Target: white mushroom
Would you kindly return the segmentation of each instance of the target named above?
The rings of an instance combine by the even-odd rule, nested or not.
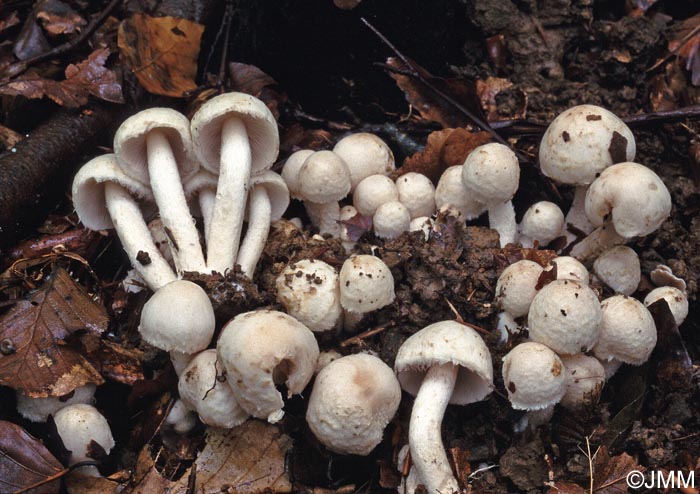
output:
[[[547,201],[541,201],[534,204],[528,208],[523,217],[519,227],[520,233],[518,240],[524,247],[533,247],[535,241],[541,246],[545,246],[556,238],[560,236],[564,225],[564,216],[560,208],[554,203]]]
[[[289,191],[292,198],[297,199],[301,199],[300,186],[298,179],[299,172],[305,161],[315,151],[311,150],[299,150],[289,156],[281,172],[281,175],[287,185]]]
[[[340,295],[340,302],[345,312],[344,325],[346,329],[353,329],[365,314],[383,307],[391,303],[395,299],[394,286],[394,278],[388,267],[381,259],[370,255],[354,255],[345,261],[339,273]]]
[[[351,191],[354,191],[358,184],[366,177],[377,174],[387,175],[395,169],[394,157],[392,151],[382,139],[372,133],[356,133],[347,136],[337,142],[332,150],[347,163],[350,175]]]
[[[353,192],[353,205],[357,211],[366,216],[373,216],[380,205],[390,202],[394,202],[399,200],[399,192],[397,187],[392,180],[384,175],[370,175],[359,182]]]
[[[409,172],[396,179],[396,185],[399,195],[398,200],[407,207],[410,213],[412,219],[425,216],[430,216],[435,213],[436,208],[435,199],[435,187],[429,178],[422,174],[413,172]]]
[[[562,356],[561,359],[565,366],[566,378],[566,392],[560,403],[564,408],[574,411],[586,408],[590,408],[598,403],[606,378],[606,373],[604,367],[596,358],[580,354],[568,356]]]
[[[537,292],[536,286],[543,271],[543,267],[532,261],[526,260],[522,260],[514,263],[505,268],[499,277],[495,288],[496,302],[502,310],[514,317],[519,317],[527,315],[531,304]]]
[[[108,423],[104,416],[92,405],[84,404],[75,404],[62,408],[53,416],[57,432],[61,439],[65,448],[71,453],[69,461],[70,466],[83,461],[102,460],[98,456],[99,451],[94,450],[93,442],[103,449],[108,455],[115,443]],[[82,472],[97,474],[96,470],[82,468]]]
[[[546,346],[535,342],[527,342],[516,346],[503,358],[502,375],[509,399],[513,408],[523,410],[543,410],[548,409],[560,401],[566,392],[566,375],[564,366],[559,356]]]
[[[46,422],[49,415],[54,415],[61,409],[67,406],[80,403],[85,404],[92,404],[96,388],[95,384],[90,383],[79,386],[67,395],[59,397],[50,396],[42,398],[34,398],[22,392],[17,391],[17,412],[25,418],[33,422]]]
[[[412,219],[409,225],[408,231],[422,231],[424,235],[424,239],[427,243],[430,237],[430,232],[433,230],[435,221],[433,219],[427,216],[423,216]]]
[[[620,245],[606,250],[594,261],[593,270],[596,275],[600,280],[614,291],[626,295],[630,295],[636,291],[641,279],[641,268],[639,258],[635,251],[629,247]]]
[[[202,167],[194,176],[185,183],[184,188],[186,197],[190,198],[196,196],[199,209],[203,222],[205,240],[205,244],[209,244],[209,230],[215,202],[218,178],[215,174]]]
[[[471,220],[476,218],[485,210],[485,206],[474,198],[473,194],[469,193],[464,187],[462,183],[462,172],[463,166],[453,166],[446,169],[441,176],[438,182],[435,193],[435,201],[437,209],[441,210],[446,207],[452,207],[456,209],[461,213],[465,220]]]
[[[171,426],[176,433],[181,434],[185,434],[194,428],[197,424],[197,420],[196,413],[186,405],[184,403],[181,399],[177,399],[174,403],[164,421],[164,425]]]
[[[687,316],[689,311],[689,306],[687,294],[677,288],[669,286],[663,286],[655,289],[648,293],[644,300],[644,305],[648,307],[655,302],[663,298],[667,303],[672,313],[677,326],[679,326],[683,323]]]
[[[394,239],[400,236],[404,232],[409,230],[411,218],[409,210],[400,201],[392,201],[380,205],[374,214],[372,221],[374,232],[379,238],[386,239]]]
[[[562,280],[565,279],[578,281],[585,285],[589,285],[589,273],[585,266],[575,258],[568,256],[560,256],[550,260],[547,270],[552,269],[552,267],[556,265],[557,273],[556,279]]]

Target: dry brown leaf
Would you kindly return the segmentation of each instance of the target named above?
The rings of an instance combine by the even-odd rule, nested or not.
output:
[[[13,11],[0,20],[0,32],[5,30],[18,24],[19,24],[19,17],[17,11]]]
[[[549,489],[546,494],[586,494],[590,492],[577,484],[570,482],[561,481],[557,481],[549,485]]]
[[[281,93],[270,87],[277,84],[275,80],[256,66],[237,62],[231,62],[228,67],[231,80],[232,90],[250,94],[262,100],[272,112],[277,120],[280,114],[279,109],[282,103],[286,102],[287,98],[285,94]]]
[[[668,45],[668,49],[680,57],[685,63],[685,67],[691,74],[691,81],[694,86],[700,86],[700,13],[683,21],[674,31],[673,37]]]
[[[594,491],[598,494],[620,494],[628,492],[627,475],[632,471],[644,471],[644,468],[637,463],[634,458],[626,453],[611,457],[606,446],[601,446],[595,456],[594,467]]]
[[[144,379],[142,364],[143,354],[141,350],[134,348],[126,348],[119,344],[105,339],[99,339],[95,348],[87,349],[87,354],[103,376],[114,381],[130,385],[132,385],[136,382]]]
[[[348,220],[341,220],[340,223],[345,226],[347,235],[350,240],[356,242],[368,231],[372,229],[372,217],[363,215],[359,212]]]
[[[67,4],[59,0],[42,0],[38,5],[36,15],[37,19],[47,33],[53,36],[69,34],[75,33],[88,23],[74,10]]]
[[[153,17],[143,14],[136,14],[120,23],[118,35],[118,44],[122,58],[127,68],[131,70],[145,89],[154,94],[175,97],[184,97],[188,92],[197,88],[195,81],[200,45],[204,26],[186,19],[171,17]]]
[[[499,113],[496,98],[498,94],[513,89],[514,84],[507,79],[495,77],[488,77],[486,80],[476,80],[476,92],[481,104],[482,108],[486,114],[487,120],[490,122],[501,120],[522,119],[526,117],[527,97],[526,93],[518,89],[512,91],[513,97],[512,107],[509,115],[503,115]]]
[[[338,8],[344,10],[351,10],[355,8],[360,4],[362,0],[333,0],[334,5]]]
[[[25,137],[23,135],[7,127],[0,125],[0,147],[4,149],[4,150],[8,150],[15,146],[15,145]]]
[[[74,333],[86,331],[94,335],[102,333],[108,327],[108,317],[104,308],[96,303],[79,285],[74,282],[66,271],[59,267],[46,279],[41,287],[13,306],[11,310],[0,318],[0,383],[28,394],[33,397],[62,396],[87,383],[101,384],[104,380],[99,373],[83,354],[66,343],[66,339]]]

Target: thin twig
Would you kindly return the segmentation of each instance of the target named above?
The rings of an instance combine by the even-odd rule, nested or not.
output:
[[[71,471],[77,468],[84,466],[95,466],[99,464],[94,461],[87,461],[79,462],[52,475],[40,481],[12,492],[11,494],[21,494],[31,490],[33,490],[46,484],[52,482],[61,478]]]
[[[360,334],[350,338],[340,343],[340,347],[345,347],[356,344],[362,344],[363,340],[370,337],[382,332],[389,328],[394,326],[396,324],[392,321],[376,327],[366,331]]]
[[[694,28],[685,36],[681,40],[679,45],[675,49],[671,50],[668,54],[653,65],[653,66],[646,70],[646,72],[650,72],[654,70],[660,66],[678,53],[696,34],[700,33],[700,24]]]

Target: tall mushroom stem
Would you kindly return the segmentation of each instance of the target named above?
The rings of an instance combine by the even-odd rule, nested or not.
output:
[[[191,271],[202,272],[205,268],[204,258],[195,224],[188,207],[174,154],[166,136],[162,131],[154,130],[147,134],[146,142],[148,161],[148,170],[152,191],[165,229],[170,241],[174,260],[178,272]]]
[[[568,231],[568,224],[587,234],[591,233],[594,228],[588,219],[585,213],[585,201],[586,193],[588,189],[588,185],[576,186],[572,203],[565,219],[563,232],[561,233],[566,236],[567,245],[576,239],[576,235]]]
[[[414,402],[409,427],[409,441],[411,456],[414,466],[417,470],[420,482],[424,484],[428,493],[433,494],[439,493],[448,494],[460,491],[459,487],[448,461],[441,438],[441,427],[444,414],[456,382],[458,371],[458,366],[449,363],[440,365],[433,365],[426,374]]]
[[[176,280],[176,276],[164,258],[155,244],[137,203],[124,187],[114,182],[105,182],[105,198],[108,211],[124,249],[134,267],[148,285],[154,291],[170,282]]]
[[[340,237],[340,208],[337,201],[325,204],[317,203],[305,200],[304,203],[306,210],[313,224],[319,228],[319,233],[324,234],[328,233],[334,237]]]
[[[514,209],[511,201],[509,200],[504,203],[488,205],[488,215],[490,228],[496,230],[499,234],[501,247],[505,247],[507,244],[515,242],[517,227]]]
[[[589,265],[601,254],[607,249],[616,245],[625,244],[628,240],[617,233],[611,220],[607,219],[603,225],[595,229],[585,238],[572,247],[570,255],[576,258],[585,265]]]
[[[221,143],[219,178],[209,232],[209,241],[207,249],[207,267],[222,274],[233,267],[237,256],[244,215],[252,164],[252,156],[246,128],[242,120],[231,116],[223,125]]]
[[[205,240],[207,246],[209,243],[209,234],[216,196],[216,191],[213,189],[205,188],[200,191],[198,195],[198,201],[203,221]]]
[[[240,265],[243,272],[248,278],[252,279],[256,266],[264,248],[269,234],[271,219],[271,205],[269,197],[265,187],[261,186],[255,186],[250,193],[249,218],[248,229],[241,245],[237,262]]]

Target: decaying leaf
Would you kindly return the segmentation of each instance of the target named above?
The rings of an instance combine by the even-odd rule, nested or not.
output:
[[[153,17],[143,14],[136,14],[120,23],[118,35],[118,44],[122,58],[127,68],[131,70],[145,89],[154,94],[176,97],[184,97],[188,92],[197,88],[195,81],[201,38],[204,29],[203,25],[185,19],[170,17]]]
[[[514,84],[507,79],[495,77],[489,77],[484,80],[476,80],[476,92],[488,121],[492,122],[500,120],[515,119],[524,119],[526,116],[527,100],[527,94],[520,89],[514,88]],[[502,93],[508,95],[507,104],[503,106],[508,110],[508,114],[504,115],[500,113],[497,98]]]
[[[0,148],[7,150],[11,149],[13,147],[20,141],[24,138],[24,136],[7,127],[0,125]]]
[[[279,108],[282,103],[286,102],[287,98],[284,94],[277,91],[271,87],[277,84],[275,80],[269,75],[257,67],[253,65],[235,62],[231,62],[228,66],[232,90],[250,94],[262,100],[272,112],[277,120],[279,117]]]
[[[0,421],[0,493],[12,493],[41,482],[61,472],[64,468],[42,443],[27,433],[24,429],[17,425],[6,421]],[[60,489],[60,479],[57,479],[25,492],[27,494],[57,494]]]
[[[368,231],[372,228],[372,218],[369,216],[365,216],[358,212],[355,216],[347,220],[341,220],[340,223],[345,227],[348,238],[353,241],[357,241]]]
[[[65,270],[59,267],[46,279],[41,287],[13,306],[11,310],[0,318],[0,383],[28,394],[33,397],[62,396],[87,383],[101,384],[104,380],[91,362],[80,352],[65,342],[70,335],[80,332],[97,335],[103,332],[108,327],[108,317],[104,308],[93,301],[90,297],[69,275]]]
[[[76,65],[70,64],[65,71],[66,80],[56,81],[42,78],[34,73],[29,72],[21,78],[12,81],[0,86],[0,94],[15,96],[21,96],[31,99],[41,98],[45,96],[62,106],[76,108],[87,104],[89,95],[103,100],[118,103],[123,103],[121,87],[117,81],[115,73],[104,66],[110,52],[107,48],[102,48],[92,52],[86,60]]]
[[[54,36],[74,33],[88,23],[69,5],[59,0],[42,0],[37,7],[36,16],[44,29],[47,33]]]
[[[594,459],[594,491],[598,494],[620,494],[628,492],[627,475],[632,471],[644,471],[644,467],[640,466],[635,459],[626,453],[611,457],[608,452],[606,446],[601,446],[597,452]]]
[[[549,484],[549,489],[546,494],[587,494],[590,492],[579,485],[571,482],[561,481],[557,481]]]
[[[131,385],[140,380],[144,379],[143,369],[141,363],[143,359],[143,352],[135,348],[126,348],[123,346],[105,339],[100,339],[95,342],[94,348],[86,348],[87,353],[91,360],[103,376],[111,380]]]
[[[675,30],[673,37],[669,43],[668,49],[680,57],[685,63],[685,68],[691,73],[691,81],[694,86],[700,86],[700,14],[684,20]]]
[[[12,11],[7,15],[0,20],[0,32],[1,32],[9,28],[19,24],[19,17],[17,11]]]

